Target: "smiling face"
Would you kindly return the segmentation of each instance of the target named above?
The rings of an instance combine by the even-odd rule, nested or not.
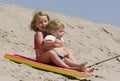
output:
[[[44,32],[46,30],[46,26],[47,26],[49,21],[47,17],[45,16],[38,16],[36,19],[36,26],[39,30],[40,31]]]
[[[62,37],[63,37],[64,33],[64,28],[61,28],[55,31],[53,31],[55,30],[51,31],[51,34],[59,39]]]
[[[51,20],[47,26],[47,30],[46,28],[47,32],[47,34],[52,35],[59,39],[61,39],[62,36],[63,38],[64,32],[64,28],[65,30],[64,24],[57,20]]]

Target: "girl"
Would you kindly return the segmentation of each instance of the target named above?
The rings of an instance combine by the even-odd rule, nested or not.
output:
[[[43,40],[46,35],[46,28],[50,20],[50,16],[49,18],[48,14],[41,12],[36,13],[33,17],[33,20],[31,22],[31,26],[30,24],[31,30],[32,30],[36,32],[34,36],[34,47],[36,55],[36,61],[39,62],[49,64],[51,62],[52,62],[58,66],[65,68],[76,70],[82,71],[81,70],[81,69],[87,72],[91,72],[93,70],[92,68],[84,69],[82,68],[87,64],[86,62],[81,64],[77,64],[71,52],[67,49],[66,48],[67,54],[67,58],[63,60],[58,57],[56,53],[57,52],[50,50],[56,47],[58,47],[58,48],[63,46],[63,43],[60,41],[45,41]],[[47,51],[47,52],[43,49],[47,48],[49,50],[51,51]],[[67,63],[70,62],[70,64]]]

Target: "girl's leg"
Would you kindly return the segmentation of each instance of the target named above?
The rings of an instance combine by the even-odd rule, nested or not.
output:
[[[69,65],[65,64],[57,55],[55,51],[51,50],[47,52],[40,57],[40,62],[44,63],[48,63],[52,62],[61,67],[65,68],[69,68]]]
[[[45,63],[50,63],[51,61],[57,65],[64,68],[71,69],[79,71],[80,71],[82,70],[78,67],[74,66],[70,66],[67,64],[62,60],[58,57],[55,51],[52,50],[46,53],[41,55],[40,60],[40,62]],[[87,72],[89,70],[87,69],[86,69]],[[84,64],[83,63],[83,65],[84,65]],[[85,70],[84,70],[84,71],[85,71]]]
[[[77,63],[72,53],[69,49],[65,49],[65,52],[66,50],[68,54],[67,55],[68,58],[65,58],[64,61],[65,63],[71,66],[76,66],[80,68],[82,68],[88,63],[86,62],[79,64]]]
[[[78,71],[83,72],[89,72],[89,73],[94,71],[94,67],[88,68],[84,68],[87,63],[88,62],[86,62],[79,64],[76,63],[67,58],[64,58],[63,61],[67,64],[72,67],[80,67],[75,69]]]
[[[89,73],[94,71],[94,67],[89,67],[91,68],[86,68],[82,70],[81,71]]]
[[[76,61],[71,51],[70,50],[65,48],[65,50],[67,53],[67,57],[71,60],[76,63]]]
[[[68,58],[65,58],[63,59],[64,63],[65,63],[70,66],[73,67],[79,67],[80,69],[84,68],[87,63],[88,62],[86,62],[79,64],[73,61]]]
[[[41,54],[39,50],[35,50],[36,56],[36,61],[39,62],[40,62],[40,60]]]

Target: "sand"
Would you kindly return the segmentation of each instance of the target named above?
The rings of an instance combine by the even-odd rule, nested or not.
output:
[[[30,31],[29,28],[30,23],[33,15],[37,10],[35,10],[18,6],[14,5],[4,4],[0,4],[0,55],[0,81],[82,81],[82,79],[74,78],[67,77],[62,75],[33,68],[24,64],[18,64],[2,57],[7,53],[12,54],[18,54],[29,57],[34,59],[35,58],[35,54],[33,48],[33,40],[34,32]],[[88,65],[91,65],[95,63],[115,56],[120,54],[120,28],[118,27],[113,26],[109,24],[102,24],[96,23],[83,19],[67,16],[59,13],[44,11],[46,12],[50,15],[51,19],[58,19],[62,21],[65,25],[65,37],[64,35],[65,43],[65,47],[69,48],[73,53],[76,59],[79,63],[87,61],[89,62]],[[100,77],[90,77],[85,80],[86,81],[90,81],[88,80],[95,81],[119,81],[120,79],[120,61],[115,58],[115,59],[105,62],[95,66],[96,70],[92,73]]]

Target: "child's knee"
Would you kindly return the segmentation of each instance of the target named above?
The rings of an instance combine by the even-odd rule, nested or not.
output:
[[[56,53],[52,50],[51,50],[45,53],[49,54],[53,54]]]
[[[51,50],[46,53],[51,55],[52,54],[56,54],[56,52],[52,50]]]

